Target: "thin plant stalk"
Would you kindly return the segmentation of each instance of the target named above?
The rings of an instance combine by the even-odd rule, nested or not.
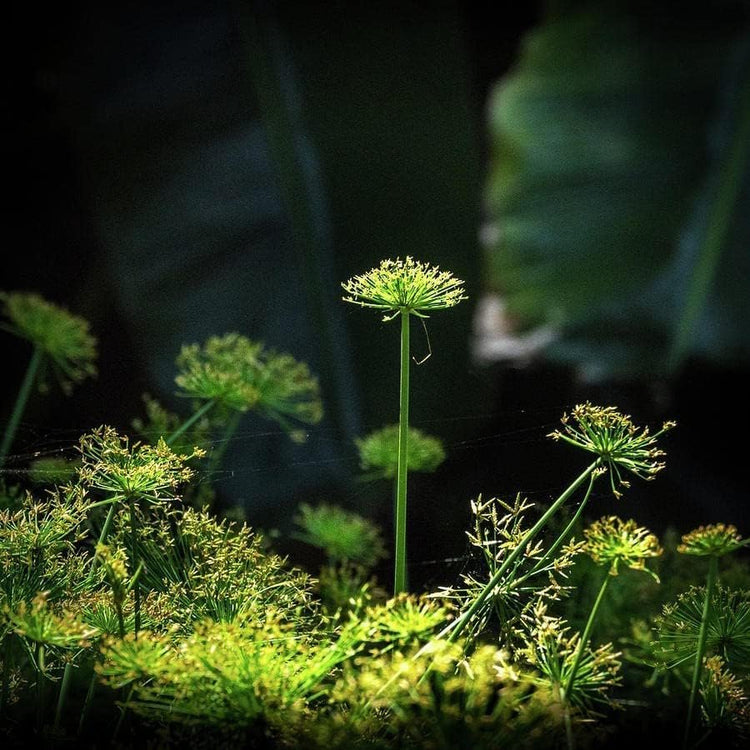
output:
[[[96,679],[97,675],[95,669],[93,669],[89,684],[80,715],[77,731],[79,737],[82,733],[95,692],[97,683]]]
[[[131,556],[132,569],[139,572],[138,541],[137,543],[138,525],[136,510],[136,505],[134,500],[131,496],[128,500],[130,516]],[[134,599],[134,636],[137,639],[140,628],[141,615],[140,586],[137,573],[132,580]]]
[[[214,450],[209,456],[206,468],[206,471],[210,477],[212,471],[216,470],[220,465],[229,443],[236,431],[242,418],[242,413],[237,411],[231,416],[227,422],[219,447]]]
[[[402,310],[401,316],[400,387],[399,432],[396,495],[395,552],[394,596],[406,590],[406,523],[407,501],[408,455],[409,402],[410,350],[410,313]]]
[[[171,445],[194,424],[216,405],[216,399],[212,399],[207,401],[195,412],[188,418],[170,435],[165,439],[166,445]]]
[[[712,555],[709,559],[709,567],[707,576],[706,589],[697,646],[687,713],[682,744],[683,750],[688,747],[696,699],[703,666],[703,659],[707,639],[710,604],[715,584],[718,577],[718,556]]]
[[[65,666],[60,686],[53,727],[55,734],[60,727],[65,703],[68,695],[72,674],[73,666],[71,661],[67,661]]]
[[[41,734],[43,729],[44,715],[44,696],[45,688],[44,681],[45,659],[45,649],[43,643],[38,642],[36,648],[36,662],[37,672],[36,695],[37,702],[36,709],[36,723],[37,733]]]
[[[589,485],[585,495],[574,515],[556,540],[550,547],[540,560],[534,567],[531,572],[520,580],[525,580],[528,576],[533,575],[540,571],[544,566],[554,555],[560,547],[567,539],[580,518],[585,507],[590,497],[593,486],[596,479],[596,475],[592,474],[589,481]]]
[[[39,346],[35,346],[28,366],[14,405],[0,448],[0,468],[4,465],[7,456],[14,439],[40,366],[44,355],[43,351]]]
[[[130,686],[125,700],[122,706],[120,715],[112,735],[112,743],[114,743],[118,736],[133,693],[135,686],[135,681]]]
[[[455,642],[476,613],[483,605],[509,568],[523,552],[527,546],[547,524],[551,518],[584,482],[591,477],[600,464],[599,458],[585,469],[555,501],[536,523],[524,536],[516,547],[503,562],[492,577],[472,603],[468,610],[461,616],[446,626],[440,633],[438,637],[447,637],[448,641]]]
[[[108,536],[114,517],[116,504],[118,503],[121,498],[112,498],[104,523],[100,532],[96,547],[100,544],[104,544]],[[98,556],[94,554],[89,575],[89,581],[92,578],[98,564]]]
[[[562,699],[565,705],[565,724],[568,750],[574,750],[575,745],[570,718],[569,702],[568,698],[590,637],[594,622],[612,575],[607,571],[579,641],[578,646],[570,672],[561,694]]]

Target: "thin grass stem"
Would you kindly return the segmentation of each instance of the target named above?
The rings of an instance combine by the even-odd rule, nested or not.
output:
[[[54,734],[56,734],[60,727],[64,708],[71,682],[73,666],[72,661],[68,661],[65,666],[60,685],[58,696],[53,727]]]
[[[14,404],[13,410],[0,445],[0,468],[4,465],[7,456],[14,439],[40,366],[44,355],[43,351],[39,346],[35,346],[31,358]]]
[[[165,439],[166,445],[171,445],[193,425],[209,411],[216,403],[216,399],[211,399],[205,403],[195,412],[188,418],[170,435]]]
[[[400,389],[399,430],[396,495],[394,596],[407,590],[406,569],[406,527],[407,505],[408,455],[409,405],[410,350],[410,315],[408,311],[401,311]]]
[[[718,577],[718,557],[714,555],[709,558],[705,597],[697,645],[689,699],[682,744],[683,750],[688,747],[692,724],[694,711],[703,665],[703,660],[708,632],[708,624],[710,609],[710,604],[715,584]]]

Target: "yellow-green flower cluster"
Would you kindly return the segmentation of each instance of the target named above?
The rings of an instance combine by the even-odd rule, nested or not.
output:
[[[633,519],[625,521],[615,516],[607,516],[596,521],[584,530],[585,543],[584,551],[589,554],[596,564],[609,565],[611,575],[617,575],[619,565],[623,564],[632,569],[644,570],[659,580],[654,573],[645,567],[646,558],[659,557],[663,551],[656,536],[652,534],[646,529],[638,526]]]
[[[440,271],[439,267],[416,261],[408,256],[404,259],[382,260],[380,265],[361,275],[355,276],[341,285],[347,294],[343,299],[348,302],[385,311],[390,314],[383,319],[388,320],[398,313],[413,313],[421,317],[426,317],[425,313],[454,306],[468,297],[464,294],[463,281],[454,277],[450,272]]]
[[[642,479],[651,480],[666,465],[660,459],[665,453],[656,447],[657,438],[675,426],[675,422],[665,422],[659,431],[651,435],[648,428],[639,428],[634,425],[629,416],[620,414],[615,407],[601,407],[586,403],[575,406],[570,415],[566,414],[562,417],[563,428],[552,432],[549,436],[556,440],[561,440],[598,456],[609,469],[611,486],[614,496],[622,496],[616,486],[628,487],[630,483],[622,478],[620,469],[626,469]]]
[[[276,352],[238,333],[229,333],[222,336],[210,337],[203,345],[193,344],[184,346],[176,361],[180,371],[175,380],[180,389],[178,395],[207,401],[214,401],[230,410],[244,412],[256,408],[286,428],[288,416],[305,424],[314,424],[320,421],[323,413],[319,385],[306,364],[298,361],[288,354]]]
[[[162,439],[155,445],[136,442],[131,445],[128,436],[121,436],[111,427],[103,426],[81,437],[79,448],[83,460],[78,474],[82,483],[121,498],[143,499],[155,502],[173,497],[178,486],[193,477],[193,472],[184,463],[194,456],[201,457],[205,453],[196,447],[191,455],[179,455],[173,452]]]
[[[714,525],[701,526],[682,536],[682,542],[677,548],[678,552],[685,554],[697,556],[707,556],[720,557],[735,551],[748,544],[750,540],[743,540],[736,527],[730,524],[719,523]]]
[[[177,367],[180,371],[174,380],[180,389],[178,395],[207,401],[214,400],[232,410],[243,412],[255,406],[260,396],[255,380],[260,367],[259,358],[262,346],[237,333],[230,333],[223,336],[211,336],[203,345],[193,344],[183,346],[176,360]]]
[[[399,425],[390,425],[371,433],[367,437],[355,440],[360,457],[361,468],[366,471],[374,471],[384,478],[394,478],[397,472],[399,445]],[[433,472],[445,460],[445,453],[441,440],[410,427],[408,434],[408,471]]]
[[[12,292],[0,294],[5,322],[0,327],[34,344],[51,360],[62,388],[67,392],[76,384],[88,377],[96,375],[96,339],[89,333],[89,323],[83,318],[73,315],[65,309],[47,301],[37,294],[32,293]]]

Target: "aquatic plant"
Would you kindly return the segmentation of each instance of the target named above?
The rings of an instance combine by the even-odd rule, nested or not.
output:
[[[398,469],[400,425],[389,425],[355,440],[360,459],[360,465],[367,476],[389,479],[395,478]],[[408,428],[408,454],[407,467],[410,472],[434,472],[445,459],[445,451],[441,440],[413,427]]]
[[[423,319],[430,312],[455,306],[466,298],[462,281],[446,271],[440,271],[439,267],[416,261],[408,256],[404,259],[384,260],[376,267],[341,284],[347,295],[343,299],[348,302],[380,310],[385,313],[383,320],[389,321],[400,315],[401,321],[400,375],[398,459],[396,477],[396,499],[394,595],[406,590],[406,531],[409,440],[410,321],[412,314]]]
[[[96,374],[96,339],[90,334],[88,322],[34,293],[12,292],[0,292],[0,303],[4,319],[0,327],[14,335],[27,340],[33,345],[33,351],[0,446],[0,467],[4,463],[14,439],[29,396],[45,363],[49,361],[63,391],[69,393],[73,385]]]

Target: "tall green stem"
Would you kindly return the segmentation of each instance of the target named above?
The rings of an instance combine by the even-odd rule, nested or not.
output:
[[[53,727],[56,734],[60,727],[62,718],[63,711],[70,685],[73,667],[71,661],[67,661],[65,666],[60,686]]]
[[[96,547],[100,544],[104,544],[108,536],[113,520],[115,512],[115,508],[121,498],[113,498],[109,506],[108,512],[101,530],[99,536]],[[89,574],[89,582],[92,578],[98,564],[98,556],[95,554],[92,560],[91,567]]]
[[[94,668],[92,669],[92,673],[82,709],[80,714],[77,732],[78,737],[82,734],[83,729],[95,693],[97,682],[97,674]],[[124,627],[120,630],[124,632]]]
[[[130,517],[131,555],[131,563],[134,574],[134,583],[133,587],[134,599],[134,636],[137,639],[140,628],[140,585],[138,580],[139,568],[138,545],[137,536],[138,526],[135,502],[133,498],[128,498]]]
[[[584,653],[589,641],[594,622],[610,580],[612,576],[607,572],[603,581],[596,599],[590,613],[582,635],[581,636],[571,669],[561,695],[564,704],[566,733],[568,750],[574,750],[575,745],[570,717],[569,702],[569,696]]]
[[[410,350],[410,313],[402,310],[401,315],[400,390],[399,432],[397,476],[396,507],[394,595],[406,590],[406,524],[407,502],[408,454]]]
[[[687,713],[682,744],[683,749],[687,748],[691,730],[695,704],[703,666],[703,660],[708,632],[708,624],[711,600],[714,586],[718,576],[718,557],[712,555],[709,560],[709,568],[707,577],[705,597],[698,640]]]
[[[585,469],[557,499],[530,530],[526,533],[514,550],[507,557],[464,614],[459,617],[444,628],[438,637],[446,637],[452,642],[458,639],[460,635],[491,594],[508,569],[523,552],[527,546],[546,525],[550,519],[573,494],[593,473],[600,463],[599,458]]]
[[[213,398],[205,403],[194,413],[187,419],[170,435],[165,439],[166,445],[171,445],[186,431],[209,411],[217,403]]]
[[[37,704],[36,707],[36,724],[37,732],[40,736],[43,730],[44,716],[44,697],[45,687],[44,683],[45,661],[45,648],[43,643],[39,642],[36,647],[37,676],[36,691]]]
[[[6,428],[0,449],[0,468],[4,465],[7,456],[16,434],[22,416],[24,411],[43,357],[43,351],[39,346],[35,346],[23,380],[16,399],[10,419]]]

